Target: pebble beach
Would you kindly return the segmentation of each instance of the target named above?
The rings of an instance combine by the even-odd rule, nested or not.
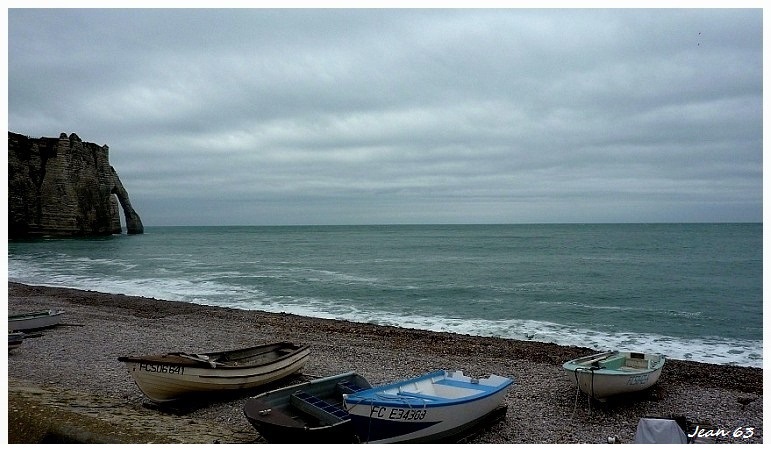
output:
[[[701,442],[734,443],[763,443],[763,371],[759,368],[668,360],[657,385],[646,391],[601,403],[576,392],[569,375],[560,368],[563,362],[595,352],[588,348],[560,346],[553,344],[436,332],[201,305],[71,289],[8,283],[8,314],[54,308],[66,311],[62,325],[27,337],[20,347],[8,353],[8,440],[10,444],[56,442],[113,443],[257,444],[265,443],[243,414],[243,404],[250,394],[222,397],[174,410],[150,405],[117,357],[183,351],[199,353],[231,349],[284,340],[311,346],[312,355],[299,376],[266,389],[353,370],[377,385],[439,369],[458,369],[471,376],[495,374],[512,377],[515,381],[505,399],[508,408],[505,419],[487,427],[466,441],[471,444],[563,444],[632,443],[639,418],[680,416],[706,430]]]

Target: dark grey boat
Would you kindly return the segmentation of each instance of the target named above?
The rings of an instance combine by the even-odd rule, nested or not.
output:
[[[355,439],[349,415],[342,406],[343,394],[350,394],[372,387],[365,378],[353,372],[316,379],[311,381],[263,393],[248,399],[244,407],[244,413],[247,419],[269,443],[354,443]]]

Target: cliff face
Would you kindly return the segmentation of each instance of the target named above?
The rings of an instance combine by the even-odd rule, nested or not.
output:
[[[58,138],[45,138],[34,139],[9,131],[8,154],[8,216],[9,238],[45,236],[98,236],[122,233],[119,204],[123,209],[128,234],[143,234],[143,226],[140,218],[131,205],[128,195],[114,170],[109,163],[109,147],[83,142],[73,133],[69,137],[63,133]]]

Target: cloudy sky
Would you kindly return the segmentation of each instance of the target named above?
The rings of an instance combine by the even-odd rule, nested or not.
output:
[[[762,9],[45,9],[9,9],[8,14],[8,130],[35,137],[75,133],[84,141],[110,145],[110,158],[145,226],[176,225],[617,222],[762,221]]]

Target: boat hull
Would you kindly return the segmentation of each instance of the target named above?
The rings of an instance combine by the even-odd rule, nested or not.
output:
[[[345,398],[345,406],[351,417],[356,434],[361,442],[372,443],[412,443],[441,442],[462,436],[490,418],[492,413],[499,413],[508,388],[514,381],[505,377],[491,376],[496,381],[486,388],[482,382],[464,376],[459,380],[453,380],[447,372],[424,375],[442,385],[446,383],[456,388],[461,388],[469,391],[455,395],[421,390],[418,397],[414,392],[406,390],[416,383],[415,379],[383,387],[360,392]],[[389,390],[395,386],[399,387],[397,391]],[[419,381],[414,387],[420,387]]]
[[[311,350],[306,346],[293,349],[287,354],[252,365],[232,365],[202,362],[185,358],[179,354],[137,357],[122,357],[118,360],[125,362],[127,370],[145,396],[156,403],[174,402],[198,394],[212,393],[252,389],[284,378],[301,370],[308,359]],[[214,352],[199,356],[213,356],[234,352]],[[263,346],[265,353],[274,353],[270,346]],[[280,343],[274,347],[280,349]]]
[[[606,352],[577,359],[564,364],[563,368],[569,375],[574,384],[584,393],[600,401],[605,401],[611,397],[646,390],[657,383],[662,372],[665,361],[664,355],[627,352]]]
[[[8,351],[14,350],[22,345],[23,342],[26,335],[22,332],[9,332],[8,337]]]
[[[49,328],[59,325],[61,321],[64,311],[58,310],[49,310],[45,311],[39,311],[13,315],[9,315],[8,326],[8,331],[31,331]]]
[[[342,408],[342,398],[344,393],[352,393],[372,386],[361,376],[351,372],[322,378],[257,395],[247,400],[244,407],[244,414],[252,426],[270,443],[354,443],[354,433],[350,417]],[[326,416],[321,416],[312,410],[302,406],[302,399],[298,399],[298,394],[308,394],[321,401],[316,404],[320,407],[326,407]]]

